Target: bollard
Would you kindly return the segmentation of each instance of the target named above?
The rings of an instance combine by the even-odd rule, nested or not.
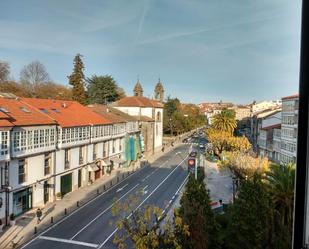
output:
[[[119,177],[117,175],[117,184],[119,181]]]
[[[125,174],[122,174],[122,179],[124,179]]]
[[[34,234],[37,234],[37,227],[35,225],[34,230]]]
[[[100,191],[99,193],[99,189],[97,189],[97,195],[99,195]]]
[[[79,206],[79,202],[78,200],[76,204],[77,206],[78,208]]]
[[[110,182],[110,188],[112,185],[112,179]]]
[[[106,187],[107,186],[103,185],[103,190],[106,191]]]
[[[64,211],[64,215],[67,215],[67,209],[65,207]]]
[[[52,225],[54,223],[53,218],[52,216],[50,222]]]

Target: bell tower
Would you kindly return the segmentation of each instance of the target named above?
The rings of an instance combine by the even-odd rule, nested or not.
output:
[[[159,80],[155,87],[154,93],[154,97],[155,99],[161,101],[159,102],[163,102],[164,98],[164,89],[162,83],[161,85],[160,77]]]
[[[139,81],[139,79],[138,79],[136,84],[133,90],[134,96],[141,97],[143,96],[143,90],[141,85]]]

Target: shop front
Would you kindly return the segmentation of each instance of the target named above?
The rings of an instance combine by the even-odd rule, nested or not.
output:
[[[109,160],[111,161],[113,166],[116,167],[120,168],[123,163],[124,165],[125,161],[117,156],[113,157]]]
[[[14,193],[13,194],[13,212],[16,216],[19,215],[20,215],[32,209],[33,202],[32,193],[32,187],[29,187]]]

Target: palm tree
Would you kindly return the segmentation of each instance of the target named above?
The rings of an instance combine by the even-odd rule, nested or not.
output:
[[[289,163],[291,164],[283,165],[272,164],[270,167],[270,171],[266,173],[266,181],[268,185],[274,207],[274,228],[278,243],[285,242],[279,247],[283,248],[290,248],[292,237],[293,208],[294,200],[294,194],[295,172],[295,164]]]
[[[272,195],[275,208],[281,215],[281,221],[283,225],[287,225],[291,224],[292,220],[293,210],[294,197],[295,165],[296,164],[291,164],[283,165],[272,164],[270,167],[270,171],[266,174],[267,181],[269,186],[270,192]]]
[[[237,123],[234,115],[227,111],[222,111],[221,113],[214,116],[213,118],[212,127],[217,130],[229,132],[231,134],[233,134],[234,130],[237,126]]]

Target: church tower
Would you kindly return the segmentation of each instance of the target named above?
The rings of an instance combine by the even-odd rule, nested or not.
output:
[[[154,93],[154,97],[155,99],[161,101],[159,102],[163,102],[164,98],[164,90],[163,86],[160,81],[160,77],[159,80],[155,87]]]
[[[141,85],[139,81],[139,78],[133,90],[134,96],[141,97],[143,96],[143,90]]]

